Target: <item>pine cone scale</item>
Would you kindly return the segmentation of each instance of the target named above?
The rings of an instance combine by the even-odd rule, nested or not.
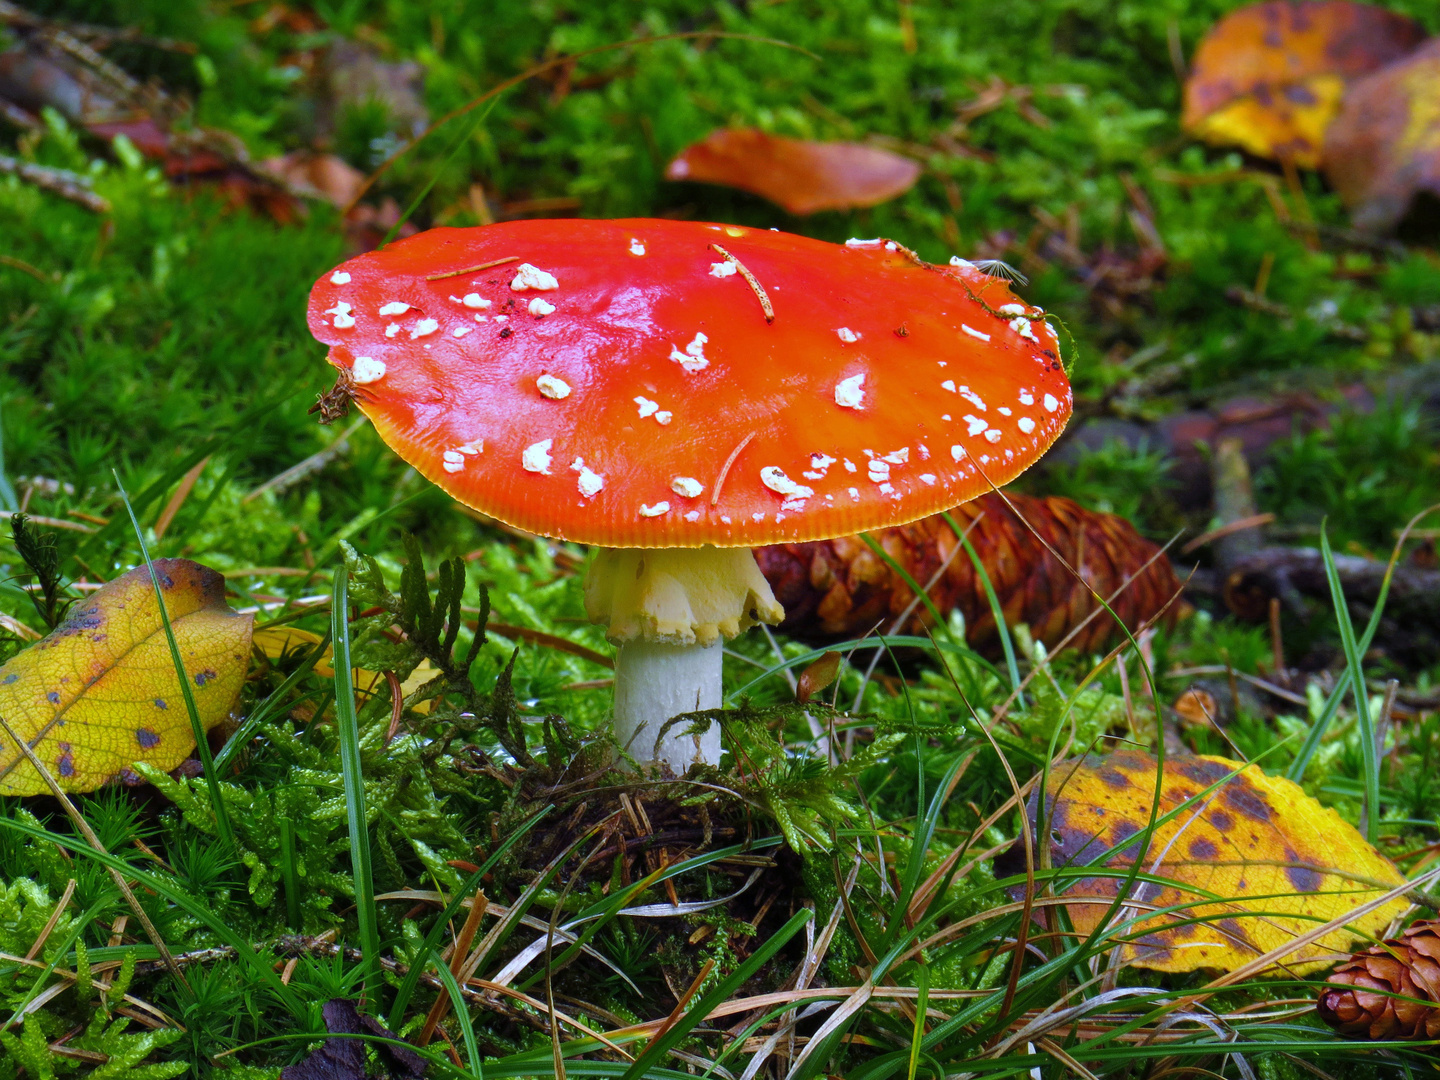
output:
[[[1379,1039],[1428,1039],[1440,1037],[1440,934],[1440,921],[1422,921],[1411,926],[1399,938],[1389,939],[1355,954],[1330,975],[1316,1002],[1320,1018],[1343,1035]]]
[[[974,546],[1009,623],[1029,625],[1036,638],[1052,647],[1098,608],[1090,587],[1106,599],[1125,586],[1111,607],[1132,630],[1161,611],[1181,588],[1169,561],[1120,517],[1085,510],[1066,498],[989,494],[954,509],[950,515]],[[833,540],[756,549],[757,560],[788,615],[782,628],[797,637],[822,640],[864,635],[878,625],[886,631],[914,599],[910,585],[855,536]],[[928,596],[942,615],[957,609],[964,615],[970,645],[992,656],[999,652],[998,634],[984,583],[944,517],[938,515],[873,534],[883,549],[919,586],[931,585]],[[1072,644],[1080,650],[1093,650],[1116,638],[1118,627],[1102,612],[1085,625]],[[916,605],[901,632],[921,633],[934,621],[925,605]],[[1079,571],[1079,581],[1065,564]]]

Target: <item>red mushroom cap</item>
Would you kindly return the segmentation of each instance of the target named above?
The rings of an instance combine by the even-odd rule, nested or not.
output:
[[[1070,415],[1071,395],[1054,334],[1037,309],[1018,301],[1005,283],[960,260],[947,267],[928,265],[893,242],[853,240],[842,246],[774,231],[705,223],[634,219],[509,222],[481,228],[432,230],[351,260],[319,280],[311,294],[308,324],[383,439],[421,473],[461,501],[503,521],[540,534],[608,547],[751,546],[825,538],[899,524],[957,505],[1014,478],[1049,448]]]

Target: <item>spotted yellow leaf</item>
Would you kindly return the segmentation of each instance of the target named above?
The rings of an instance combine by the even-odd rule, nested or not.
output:
[[[174,769],[194,750],[194,738],[148,569],[141,565],[112,581],[73,607],[67,619],[53,632],[0,667],[0,712],[19,736],[26,739],[63,790],[92,791],[141,761],[163,770]],[[201,722],[207,731],[225,718],[238,695],[248,666],[253,618],[237,614],[225,602],[223,576],[188,559],[160,559],[155,562],[171,623]],[[0,735],[0,795],[32,795],[49,790],[15,743]]]
[[[1184,92],[1183,127],[1209,142],[1220,145],[1238,145],[1250,153],[1307,168],[1318,167],[1331,120],[1336,116],[1349,85],[1412,52],[1426,34],[1417,21],[1374,4],[1335,0],[1270,0],[1237,9],[1216,23],[1198,45]]]
[[[1234,970],[1403,883],[1406,879],[1345,820],[1307,795],[1293,782],[1220,757],[1167,756],[1160,791],[1158,821],[1146,848],[1139,841],[1106,855],[1148,827],[1155,795],[1157,759],[1135,750],[1062,762],[1049,776],[1044,821],[1052,867],[1102,866],[1123,876],[1065,877],[1058,886],[1075,929],[1088,936],[1105,917],[1138,856],[1145,875],[1165,880],[1163,885],[1137,878],[1111,922],[1122,929],[1123,961],[1138,967],[1177,972],[1206,968]],[[1396,899],[1297,949],[1281,962],[1291,970],[1303,972],[1322,966],[1357,940],[1377,936],[1406,903]]]

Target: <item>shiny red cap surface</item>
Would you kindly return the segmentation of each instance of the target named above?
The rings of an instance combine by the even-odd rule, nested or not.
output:
[[[461,501],[498,519],[540,534],[608,547],[751,546],[825,538],[906,522],[956,505],[1017,476],[1048,448],[1068,420],[1072,398],[1054,334],[1038,310],[1016,299],[1006,282],[964,264],[930,266],[883,239],[837,245],[774,231],[704,223],[633,219],[509,222],[481,228],[431,230],[349,261],[321,278],[311,293],[308,323],[384,440],[425,476]],[[752,274],[774,313],[770,321],[745,272]]]

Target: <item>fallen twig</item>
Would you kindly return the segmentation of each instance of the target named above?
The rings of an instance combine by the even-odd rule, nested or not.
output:
[[[245,505],[268,491],[281,493],[305,477],[321,470],[336,458],[348,452],[350,439],[368,420],[363,417],[351,425],[330,445],[286,469],[247,494],[241,501]]]
[[[35,186],[59,195],[98,213],[109,213],[111,207],[108,201],[93,192],[89,178],[67,170],[36,165],[5,155],[0,155],[0,172],[15,175]]]
[[[1307,614],[1306,599],[1328,604],[1330,595],[1323,557],[1319,549],[1268,546],[1247,555],[1230,565],[1221,587],[1226,605],[1239,617],[1260,622],[1268,616],[1270,597],[1277,597],[1293,614]],[[1406,654],[1434,656],[1440,649],[1440,571],[1402,562],[1395,565],[1384,616],[1377,631],[1377,640]],[[1378,598],[1388,564],[1383,561],[1338,553],[1333,556],[1347,602],[1358,617],[1367,620]]]

